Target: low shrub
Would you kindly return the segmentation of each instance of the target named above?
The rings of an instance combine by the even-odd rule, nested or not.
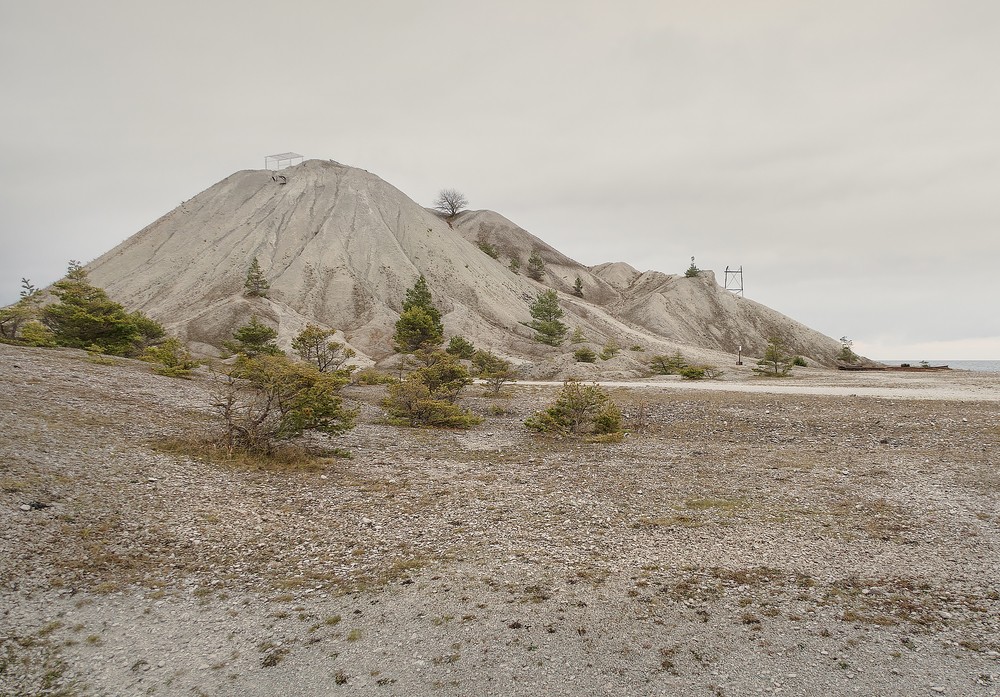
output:
[[[159,345],[147,347],[141,356],[141,360],[155,364],[152,370],[158,374],[170,377],[186,377],[190,375],[191,371],[199,365],[198,361],[195,361],[188,350],[178,339],[171,337]]]
[[[699,380],[705,378],[705,372],[702,367],[694,366],[686,366],[680,369],[679,373],[683,378],[693,380]]]
[[[555,402],[543,411],[537,412],[524,422],[527,427],[538,432],[561,434],[592,434],[610,439],[622,431],[622,418],[620,410],[605,391],[596,384],[584,385],[575,380],[567,380]]]
[[[356,412],[343,407],[339,392],[348,380],[340,375],[321,372],[312,365],[293,362],[286,357],[266,354],[251,358],[241,355],[228,374],[219,376],[211,405],[223,420],[221,443],[229,452],[239,450],[268,454],[273,450],[276,441],[290,440],[308,430],[334,434],[352,428]]]
[[[354,383],[361,385],[382,385],[395,383],[399,381],[397,377],[390,373],[378,370],[374,368],[366,368],[358,371],[354,375]]]
[[[665,375],[680,374],[681,370],[687,367],[687,363],[680,352],[676,351],[673,355],[654,355],[650,360],[650,368],[657,374]]]
[[[403,381],[389,386],[388,396],[382,401],[382,406],[389,415],[391,423],[416,427],[423,426],[441,428],[468,428],[481,422],[482,419],[446,399],[435,399],[423,376],[420,371],[414,371]]]
[[[422,363],[423,367],[413,371],[403,381],[390,385],[387,397],[382,401],[382,406],[389,415],[391,422],[401,425],[455,428],[466,428],[481,422],[480,418],[470,412],[459,407],[454,403],[462,389],[473,381],[464,366],[453,356],[441,351],[417,351],[411,359]]]
[[[600,354],[600,358],[605,361],[615,357],[620,350],[619,344],[613,339],[609,339],[604,345]]]
[[[516,371],[510,362],[489,351],[475,351],[472,359],[472,363],[478,378],[486,384],[487,394],[491,396],[499,396],[504,385],[515,381]]]
[[[478,248],[493,259],[499,259],[499,252],[495,246],[487,242],[483,241],[479,241],[477,244]]]
[[[596,362],[597,354],[591,349],[587,347],[582,347],[573,352],[573,356],[577,362],[592,363]]]
[[[476,351],[475,346],[462,336],[452,336],[446,349],[447,353],[462,359],[472,359]]]

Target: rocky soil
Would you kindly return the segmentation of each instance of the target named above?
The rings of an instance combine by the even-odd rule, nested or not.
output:
[[[153,375],[145,364],[122,360],[95,362],[82,352],[0,347],[0,695],[417,695],[1000,695],[1000,405],[997,401],[806,394],[626,387],[608,388],[627,413],[631,433],[619,444],[597,444],[532,436],[520,423],[556,395],[554,385],[514,385],[507,399],[466,398],[486,422],[466,432],[401,429],[380,423],[380,387],[351,387],[346,393],[360,410],[358,427],[330,443],[354,455],[281,470],[209,463],[171,452],[170,445],[212,430],[209,375],[183,381]],[[1000,378],[979,376],[977,390],[995,396]],[[962,376],[921,376],[946,386]],[[829,374],[831,385],[866,379]]]

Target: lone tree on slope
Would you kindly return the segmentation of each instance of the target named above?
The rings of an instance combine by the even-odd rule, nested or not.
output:
[[[552,346],[560,346],[568,330],[567,326],[560,321],[564,314],[559,306],[557,294],[554,290],[548,290],[538,295],[528,310],[534,320],[526,325],[536,331],[535,340]]]
[[[422,274],[411,289],[407,289],[400,317],[395,326],[394,343],[396,350],[405,353],[411,353],[422,348],[428,349],[438,347],[443,341],[443,328],[440,312],[433,305],[430,291]]]
[[[464,208],[468,205],[468,201],[462,193],[453,189],[443,189],[439,193],[437,198],[434,203],[434,208],[450,217],[454,217]]]
[[[529,257],[527,265],[527,275],[534,280],[539,281],[542,279],[545,269],[545,264],[541,257],[537,251],[533,251]]]
[[[264,275],[257,258],[255,256],[248,270],[245,282],[245,294],[251,297],[266,297],[270,286]]]

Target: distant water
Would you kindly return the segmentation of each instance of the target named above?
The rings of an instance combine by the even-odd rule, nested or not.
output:
[[[946,365],[953,369],[957,369],[980,372],[1000,372],[1000,360],[926,360],[931,366]],[[904,363],[908,363],[913,366],[920,366],[923,360],[883,360],[882,363],[892,366],[898,366]]]

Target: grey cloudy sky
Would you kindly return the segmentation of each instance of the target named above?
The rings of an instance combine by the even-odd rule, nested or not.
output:
[[[91,260],[183,201],[237,170],[262,167],[265,154],[290,150],[369,169],[426,206],[444,186],[463,190],[474,208],[494,209],[586,265],[621,259],[638,268],[680,273],[693,255],[701,269],[743,265],[746,295],[834,337],[850,335],[859,351],[875,358],[1000,358],[1000,314],[995,310],[1000,264],[1000,6],[996,0],[720,0],[471,2],[442,0],[220,1],[0,0],[0,282],[0,303],[15,300],[22,275],[41,285],[57,280],[69,259]]]

